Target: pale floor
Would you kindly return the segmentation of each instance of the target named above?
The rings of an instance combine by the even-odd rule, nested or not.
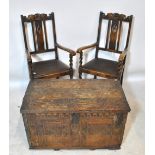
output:
[[[22,117],[20,113],[20,108],[25,91],[25,87],[21,88],[17,86],[13,88],[10,88],[10,155],[66,155],[81,155],[85,154],[90,155],[114,155],[112,154],[119,155],[144,155],[145,141],[144,137],[145,133],[145,121],[144,123],[145,117],[145,88],[144,81],[140,81],[142,82],[136,82],[124,83],[123,86],[127,99],[131,108],[131,112],[129,113],[126,125],[123,141],[122,145],[120,150],[103,150],[105,149],[97,150],[61,150],[57,151],[51,150],[29,150],[27,141],[24,127]]]

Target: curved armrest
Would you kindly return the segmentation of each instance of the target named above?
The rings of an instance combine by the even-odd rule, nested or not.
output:
[[[96,43],[89,45],[81,47],[82,48],[77,49],[77,53],[81,53],[83,50],[91,48],[95,48],[97,45],[97,43]]]
[[[26,50],[27,61],[30,62],[32,62],[31,56],[28,50]]]
[[[64,47],[61,45],[57,43],[56,42],[56,46],[61,49],[68,52],[69,53],[73,56],[76,55],[76,52],[68,48]]]

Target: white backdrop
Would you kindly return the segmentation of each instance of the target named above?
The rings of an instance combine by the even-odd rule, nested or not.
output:
[[[145,116],[144,112],[145,90],[144,84],[145,76],[145,35],[144,31],[145,23],[145,15],[144,0],[10,0],[10,17],[9,21],[10,33],[10,40],[9,44],[10,52],[10,91],[10,155],[40,155],[47,154],[45,155],[58,154],[84,154],[83,150],[77,152],[77,150],[73,151],[62,150],[57,152],[45,151],[35,151],[27,149],[28,147],[23,122],[20,113],[20,108],[22,101],[29,79],[26,58],[24,50],[25,49],[24,45],[20,15],[26,15],[36,13],[47,13],[54,12],[55,14],[57,37],[59,43],[74,50],[75,50],[81,46],[93,43],[96,41],[98,24],[99,14],[100,11],[106,12],[112,12],[123,13],[127,15],[134,15],[133,27],[132,28],[131,43],[129,47],[129,51],[127,58],[124,80],[127,81],[122,85],[131,109],[126,126],[125,134],[121,150],[115,151],[94,150],[93,153],[97,155],[102,154],[113,155],[111,154],[128,155],[132,154],[135,155],[144,154],[145,136],[144,130],[145,128],[144,124]],[[68,62],[68,54],[60,51],[60,57],[64,62]],[[74,59],[74,70],[78,65],[78,54]],[[91,51],[87,56],[91,59],[93,54]],[[92,154],[92,152],[92,151],[87,150],[87,154]],[[77,78],[77,74],[75,74],[73,78]]]
[[[59,43],[74,50],[81,46],[93,43],[96,41],[98,24],[99,14],[100,11],[106,12],[114,12],[123,13],[127,15],[134,15],[133,27],[132,28],[131,42],[127,59],[126,68],[124,79],[127,80],[144,80],[145,72],[145,67],[144,63],[145,59],[144,49],[145,39],[144,29],[145,25],[144,4],[144,0],[110,0],[46,0],[12,0],[10,2],[10,17],[9,21],[10,27],[10,82],[16,83],[27,82],[29,80],[27,67],[26,58],[24,51],[24,45],[20,15],[26,15],[36,13],[45,13],[49,14],[51,12],[55,13],[56,28],[57,34],[57,39]],[[60,57],[63,61],[68,62],[68,55],[61,51]],[[74,68],[77,67],[78,55],[74,59]],[[74,78],[76,78],[78,74],[74,74]]]

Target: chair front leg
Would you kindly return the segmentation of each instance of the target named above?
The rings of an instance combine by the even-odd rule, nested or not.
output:
[[[69,55],[70,60],[69,58],[70,65],[70,79],[73,79],[73,55],[69,54]]]
[[[79,78],[82,79],[82,71],[80,69],[82,66],[83,53],[81,51],[80,55],[79,68]]]
[[[83,53],[81,51],[80,56],[79,66],[82,67],[82,65]]]
[[[70,71],[70,79],[73,79],[73,71],[74,70]]]
[[[122,86],[123,79],[124,65],[123,61],[120,61],[118,65],[118,69],[117,78],[119,80]]]

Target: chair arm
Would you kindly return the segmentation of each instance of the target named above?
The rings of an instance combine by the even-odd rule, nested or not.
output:
[[[63,50],[66,51],[73,56],[76,55],[76,52],[68,48],[64,47],[61,45],[57,43],[56,44],[56,45],[58,48]]]
[[[28,50],[26,50],[27,61],[30,63],[32,62],[31,56]]]
[[[95,43],[93,44],[81,47],[77,49],[77,53],[81,53],[83,50],[91,48],[95,48],[97,45],[97,43]]]
[[[120,59],[117,61],[122,62],[125,60],[127,53],[127,51],[123,51],[120,55],[119,58]]]

